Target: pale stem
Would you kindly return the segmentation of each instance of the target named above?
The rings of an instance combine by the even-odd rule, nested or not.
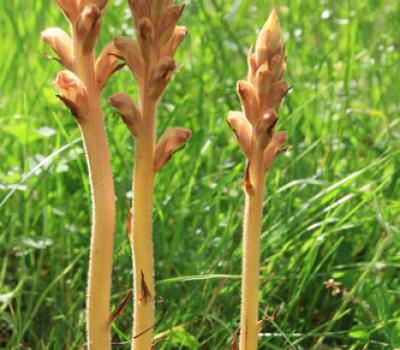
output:
[[[246,201],[244,217],[243,238],[242,292],[241,318],[240,337],[240,350],[256,350],[257,348],[259,326],[258,321],[259,288],[260,242],[264,185],[264,174],[262,166],[263,155],[261,150],[254,150],[250,169],[251,188],[246,191]]]
[[[141,97],[143,128],[143,132],[137,137],[137,143],[134,175],[133,184],[133,206],[131,242],[132,246],[132,256],[134,275],[134,319],[132,349],[137,350],[150,350],[152,346],[153,331],[154,323],[154,296],[155,298],[152,226],[153,195],[154,187],[154,178],[155,174],[153,166],[155,149],[155,130],[156,102],[149,100],[146,96],[146,91]]]
[[[111,164],[101,106],[101,94],[95,84],[94,67],[94,55],[77,56],[75,69],[77,74],[87,87],[89,103],[89,113],[84,118],[80,125],[87,157],[92,198],[92,223],[88,280],[87,295],[87,332],[88,350],[111,350],[111,340],[109,319],[110,311],[110,300],[112,276],[112,266],[115,220],[115,200]]]

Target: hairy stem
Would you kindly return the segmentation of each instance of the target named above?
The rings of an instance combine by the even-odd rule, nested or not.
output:
[[[258,323],[258,307],[260,251],[260,240],[262,216],[263,197],[264,187],[264,172],[262,166],[263,155],[261,150],[256,149],[253,152],[252,160],[249,166],[249,173],[251,185],[246,191],[246,203],[244,216],[243,239],[243,249],[242,284],[241,326],[240,350],[256,350],[257,348],[259,326]]]
[[[88,162],[93,209],[88,280],[87,295],[87,326],[88,348],[92,350],[104,350],[111,349],[111,342],[109,318],[110,312],[110,302],[112,271],[112,263],[115,221],[115,204],[113,180],[109,153],[101,106],[101,93],[96,87],[94,71],[94,55],[78,55],[76,59],[76,73],[86,85],[88,93],[89,107],[89,113],[80,124]]]
[[[156,102],[149,100],[146,96],[146,91],[142,91],[141,98],[143,131],[137,139],[136,159],[135,164],[133,184],[133,192],[134,196],[133,207],[131,240],[132,248],[132,256],[134,275],[134,290],[135,294],[134,307],[134,319],[132,349],[137,350],[149,350],[152,346],[152,339],[154,322],[154,298],[155,294],[154,285],[153,247],[152,228],[152,215],[153,203],[154,181],[155,172],[153,167],[155,148],[155,130]]]

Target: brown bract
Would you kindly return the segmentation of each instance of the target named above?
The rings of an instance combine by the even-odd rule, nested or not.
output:
[[[118,112],[129,129],[134,136],[138,136],[142,128],[141,113],[139,109],[128,95],[124,93],[117,93],[110,98],[109,103],[118,110]]]
[[[183,128],[173,128],[164,133],[164,134],[160,139],[156,147],[155,155],[154,160],[154,167],[155,171],[159,171],[167,163],[174,153],[175,153],[184,146],[184,145],[190,138],[192,134],[191,131]]]

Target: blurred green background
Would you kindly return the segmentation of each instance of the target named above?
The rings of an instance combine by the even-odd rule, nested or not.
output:
[[[226,123],[227,111],[240,108],[234,84],[246,76],[246,53],[272,8],[276,8],[281,20],[288,56],[287,79],[293,87],[281,108],[278,129],[288,130],[291,150],[278,160],[268,177],[263,226],[260,313],[280,312],[262,328],[259,349],[394,349],[400,347],[400,201],[399,197],[400,95],[400,4],[399,0],[281,1],[253,0],[189,0],[181,23],[191,30],[178,52],[179,69],[160,106],[158,133],[173,125],[193,129],[193,139],[157,177],[154,217],[155,257],[158,296],[164,301],[156,307],[158,322],[155,333],[161,338],[155,349],[227,349],[239,322],[241,257],[241,227],[244,198],[241,187],[245,162],[234,136]],[[0,262],[0,349],[83,349],[85,341],[84,309],[90,224],[90,198],[86,167],[79,130],[67,111],[56,98],[52,82],[60,67],[41,53],[50,51],[39,39],[40,30],[53,26],[68,26],[52,0],[1,0],[0,5]],[[105,118],[113,161],[118,213],[113,280],[113,306],[131,289],[132,274],[126,224],[132,174],[134,143],[128,131],[105,101],[112,94],[120,91],[137,92],[128,70],[123,70],[113,77],[104,93]],[[126,1],[111,0],[104,20],[99,49],[117,35],[133,33]],[[130,305],[113,326],[114,349],[129,349],[132,310]]]

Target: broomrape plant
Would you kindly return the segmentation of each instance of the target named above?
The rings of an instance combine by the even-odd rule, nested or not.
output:
[[[176,65],[173,57],[177,48],[186,34],[186,27],[175,26],[183,11],[183,6],[175,5],[169,0],[130,0],[129,4],[133,16],[137,37],[136,41],[124,36],[116,37],[114,41],[114,56],[124,61],[131,71],[137,83],[139,92],[139,101],[137,106],[127,94],[119,93],[110,98],[110,102],[118,111],[130,131],[136,140],[136,154],[132,188],[133,196],[133,204],[131,230],[129,234],[132,250],[132,256],[134,275],[134,322],[132,342],[132,349],[139,350],[152,349],[152,330],[155,324],[154,315],[154,302],[155,298],[153,256],[152,221],[154,183],[155,174],[164,167],[174,153],[186,143],[191,135],[191,131],[180,128],[172,128],[163,134],[156,145],[156,113],[159,100],[171,78]]]
[[[109,313],[115,216],[114,192],[110,161],[101,105],[101,94],[110,76],[126,64],[137,83],[139,92],[138,105],[126,93],[118,93],[110,98],[110,104],[116,108],[136,141],[135,165],[132,185],[133,197],[132,215],[129,236],[131,244],[134,279],[134,322],[132,336],[132,350],[151,350],[154,321],[154,304],[155,296],[152,228],[152,218],[154,183],[156,173],[164,167],[175,152],[183,146],[191,136],[191,131],[181,128],[171,128],[156,143],[156,114],[159,101],[171,78],[176,65],[173,56],[187,32],[185,27],[176,25],[182,14],[183,6],[177,5],[170,0],[129,0],[137,36],[136,41],[124,36],[115,37],[113,42],[107,45],[96,61],[95,48],[103,16],[108,0],[55,0],[70,23],[71,36],[59,28],[51,28],[42,32],[42,39],[52,47],[58,56],[57,60],[67,69],[59,73],[54,84],[59,92],[58,96],[70,110],[80,127],[87,156],[92,197],[93,209],[87,300],[87,340],[89,349],[111,349],[110,326],[113,318]],[[276,132],[277,112],[281,102],[288,90],[288,85],[282,78],[285,68],[285,53],[277,15],[273,10],[257,39],[254,52],[250,50],[248,61],[249,68],[247,81],[239,81],[237,86],[242,108],[241,112],[231,111],[228,120],[247,159],[244,183],[246,198],[243,233],[244,237],[240,350],[256,350],[258,331],[263,322],[258,320],[258,304],[260,241],[264,180],[277,155],[288,148],[283,146],[287,139],[286,132]]]
[[[288,91],[288,84],[281,79],[285,71],[285,52],[277,13],[273,10],[257,38],[254,54],[251,49],[248,58],[248,76],[247,81],[239,81],[237,85],[237,91],[240,98],[242,108],[242,112],[230,111],[228,121],[234,131],[247,160],[244,181],[244,189],[246,197],[243,232],[243,254],[240,339],[240,350],[257,350],[258,333],[263,321],[258,320],[259,265],[260,257],[260,240],[264,184],[265,176],[271,167],[277,155],[287,149],[287,147],[281,148],[288,138],[286,132],[276,132],[275,127],[278,120],[277,112],[281,102]]]
[[[116,57],[110,55],[111,44],[100,54],[99,58],[95,61],[95,47],[99,32],[104,11],[108,0],[56,0],[57,4],[61,9],[70,23],[71,36],[59,28],[50,28],[42,32],[42,39],[52,47],[56,53],[60,62],[67,70],[59,73],[54,84],[59,92],[58,96],[70,110],[79,125],[82,135],[86,152],[89,171],[93,207],[92,212],[92,225],[87,295],[87,343],[89,349],[111,349],[109,313],[115,216],[114,189],[109,155],[101,105],[101,97],[102,91],[112,73],[121,67]]]

